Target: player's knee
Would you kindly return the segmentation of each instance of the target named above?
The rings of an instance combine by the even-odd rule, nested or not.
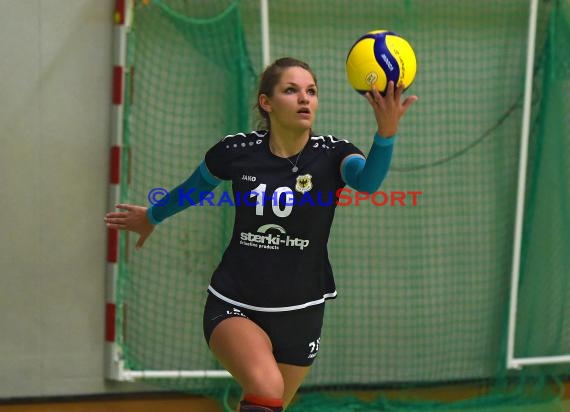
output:
[[[278,368],[267,368],[261,367],[251,371],[248,381],[244,386],[245,393],[253,394],[257,396],[269,398],[282,399],[284,392],[284,380]]]

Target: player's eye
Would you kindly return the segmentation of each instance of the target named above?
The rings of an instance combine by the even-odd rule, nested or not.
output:
[[[314,96],[318,95],[317,94],[317,89],[315,88],[309,88],[307,91],[308,94]]]
[[[292,94],[296,92],[296,89],[293,87],[289,87],[285,89],[285,93],[288,94]]]

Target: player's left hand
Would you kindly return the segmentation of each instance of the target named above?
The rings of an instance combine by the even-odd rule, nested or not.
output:
[[[402,102],[402,94],[404,90],[403,86],[395,87],[394,82],[390,80],[384,97],[374,86],[371,91],[366,93],[365,96],[373,109],[378,126],[378,134],[383,137],[389,137],[393,136],[397,133],[400,120],[412,104],[419,99],[414,95],[408,97]]]

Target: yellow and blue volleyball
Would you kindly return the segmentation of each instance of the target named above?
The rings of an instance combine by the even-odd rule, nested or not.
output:
[[[392,80],[396,86],[403,86],[405,90],[412,84],[415,78],[417,67],[415,52],[408,41],[394,32],[386,30],[373,30],[360,37],[349,50],[346,61],[346,72],[349,83],[359,93],[364,94],[374,86],[384,95],[388,82]]]

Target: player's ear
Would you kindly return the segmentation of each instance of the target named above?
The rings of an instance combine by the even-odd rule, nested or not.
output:
[[[271,108],[271,104],[269,98],[264,94],[260,94],[258,99],[259,105],[261,108],[263,110],[268,113],[272,111]]]

